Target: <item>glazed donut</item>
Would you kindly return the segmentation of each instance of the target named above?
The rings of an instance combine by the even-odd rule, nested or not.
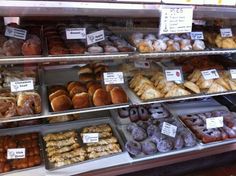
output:
[[[144,154],[149,155],[153,154],[157,152],[157,148],[156,144],[150,141],[146,141],[142,143],[142,151]]]
[[[133,141],[128,141],[127,143],[126,141],[125,147],[130,154],[135,155],[135,156],[140,154],[142,150],[141,144],[137,142]]]
[[[144,129],[141,128],[141,127],[137,127],[133,129],[131,133],[133,137],[134,140],[138,141],[142,141],[147,138],[147,134]]]

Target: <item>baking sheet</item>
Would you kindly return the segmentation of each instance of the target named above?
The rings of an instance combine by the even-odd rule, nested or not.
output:
[[[194,137],[196,142],[195,146],[189,147],[185,147],[181,149],[178,150],[176,149],[166,152],[158,152],[158,151],[154,154],[150,155],[146,155],[143,153],[140,154],[136,156],[133,156],[131,153],[130,156],[135,160],[133,161],[152,159],[164,157],[173,155],[177,155],[183,153],[199,150],[200,150],[197,140],[195,137],[195,135],[192,136]],[[117,127],[121,134],[125,143],[129,140],[133,140],[133,138],[129,132],[127,130],[127,126],[129,125],[119,125]],[[168,122],[168,120],[174,120],[178,125],[181,129],[178,128],[180,131],[184,129],[191,133],[192,135],[192,133],[189,129],[184,127],[181,122],[174,117],[170,117],[172,118],[167,118],[159,119],[163,122]],[[149,139],[148,138],[144,140],[144,141]]]
[[[4,129],[0,129],[0,136],[10,136],[22,134],[34,133],[34,132],[38,133],[39,137],[38,139],[38,143],[40,150],[40,152],[41,164],[37,166],[30,167],[23,169],[18,169],[3,173],[0,173],[0,175],[4,175],[13,174],[20,172],[26,171],[43,167],[44,165],[44,161],[43,148],[42,139],[40,131],[40,125],[36,125],[38,126],[34,126],[34,128],[30,127],[22,127],[14,128],[14,130]]]
[[[80,130],[84,127],[94,125],[104,124],[108,124],[110,125],[112,129],[113,135],[117,138],[121,148],[122,152],[118,153],[116,153],[101,157],[94,159],[89,159],[84,161],[71,164],[60,167],[54,167],[54,165],[49,162],[46,151],[45,152],[46,146],[46,144],[44,140],[43,142],[43,146],[45,161],[45,166],[47,170],[53,170],[63,168],[74,165],[87,162],[94,161],[116,155],[122,154],[125,150],[124,145],[122,139],[119,134],[115,127],[115,125],[111,120],[111,119],[107,117],[103,117],[95,120],[94,119],[86,120],[81,120],[78,122],[70,122],[63,124],[58,124],[51,126],[52,125],[46,125],[42,128],[42,132],[43,136],[50,133],[54,133],[72,130],[76,130],[78,133],[78,141],[83,148],[84,145],[80,136]]]

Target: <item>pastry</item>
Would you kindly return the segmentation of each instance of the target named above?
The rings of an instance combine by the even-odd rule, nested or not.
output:
[[[23,43],[21,43],[23,42],[17,39],[10,39],[5,42],[4,43],[2,48],[5,55],[8,56],[20,56],[21,54],[21,48]]]
[[[126,94],[122,88],[118,87],[114,87],[110,92],[111,98],[112,103],[115,104],[126,103],[128,102],[128,98]]]
[[[205,49],[205,45],[204,41],[200,40],[195,40],[193,44],[193,50],[199,51],[200,50],[204,50]]]
[[[88,48],[88,52],[91,53],[103,53],[104,52],[102,47],[98,46],[91,46]]]
[[[96,90],[102,88],[101,84],[97,83],[90,85],[88,89],[88,94],[92,97]]]
[[[64,89],[61,89],[57,90],[49,95],[49,101],[52,101],[53,99],[54,98],[61,95],[65,95],[68,96],[68,95],[67,91],[63,90]]]
[[[180,40],[180,46],[181,50],[186,51],[192,50],[192,48],[191,41],[188,39],[182,39],[184,40]]]
[[[192,82],[188,81],[186,81],[185,83],[184,81],[184,86],[195,93],[198,93],[196,94],[200,93],[200,90],[198,86]]]
[[[134,107],[135,108],[130,108],[129,113],[131,122],[135,122],[139,120],[139,118],[138,109]]]
[[[58,55],[69,54],[69,50],[62,46],[55,46],[55,45],[49,50],[49,54],[52,55]]]
[[[82,74],[88,74],[93,73],[93,72],[92,68],[88,65],[86,65],[82,67],[81,66],[78,73],[79,75]]]
[[[107,105],[111,104],[111,98],[109,93],[105,90],[101,88],[99,89],[97,89],[94,94],[93,97],[93,102],[95,106],[100,106]]]
[[[59,95],[61,96],[56,97],[51,101],[51,105],[52,109],[54,112],[68,110],[72,108],[72,102],[70,98],[68,96],[64,95]]]
[[[69,94],[71,98],[73,98],[75,94],[85,92],[88,90],[83,86],[75,86],[70,90]]]
[[[26,56],[29,55],[40,55],[41,53],[41,43],[40,39],[36,36],[34,35],[32,36],[31,37],[31,38],[25,41],[22,46],[22,54]]]
[[[127,143],[126,141],[125,147],[130,154],[135,155],[135,156],[140,154],[142,150],[141,148],[142,148],[140,143],[133,141],[128,141]]]
[[[153,43],[153,47],[155,52],[159,52],[164,51],[167,49],[167,45],[163,40],[159,39],[160,40],[155,40]]]
[[[137,127],[133,129],[131,133],[134,140],[138,141],[142,141],[147,138],[147,134],[144,129],[140,127]]]
[[[138,112],[140,119],[141,120],[145,121],[148,120],[149,116],[147,109],[142,106],[139,106],[138,108]]]
[[[227,91],[227,89],[226,89],[222,86],[218,84],[215,82],[213,82],[213,83],[207,92],[207,93],[211,94],[209,93],[223,92]]]
[[[80,76],[79,74],[79,79],[80,81],[85,83],[90,81],[94,80],[93,74],[81,74]]]
[[[129,108],[126,107],[118,109],[118,111],[119,117],[124,118],[130,117],[129,116]]]
[[[142,143],[142,152],[147,155],[151,155],[156,153],[157,152],[157,148],[156,144],[152,143],[154,142],[148,141],[146,141]]]
[[[72,101],[73,106],[75,109],[86,108],[90,106],[90,102],[89,95],[88,93],[82,92],[83,93],[78,93],[73,96]]]

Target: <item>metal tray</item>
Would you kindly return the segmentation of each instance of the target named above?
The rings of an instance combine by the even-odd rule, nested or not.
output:
[[[236,138],[231,138],[223,140],[216,141],[207,143],[203,143],[202,140],[196,137],[202,149],[207,148],[214,147],[222,145],[231,144],[229,143],[234,143],[236,142]],[[207,110],[203,111],[205,110],[199,112],[196,108],[195,110],[196,111],[191,113],[179,115],[178,118],[179,120],[182,124],[184,126],[190,130],[191,131],[193,132],[191,133],[195,135],[193,136],[196,136],[194,132],[192,130],[191,128],[187,127],[188,126],[184,123],[185,122],[181,120],[180,116],[187,115],[194,115],[194,114],[210,112],[217,110],[229,110],[226,107],[222,106],[214,106],[216,107],[212,107],[208,108],[211,110]],[[236,113],[233,113],[235,116],[236,118]]]
[[[78,81],[79,79],[79,77],[77,73],[79,69],[78,65],[66,65],[68,66],[63,66],[62,69],[59,69],[58,65],[57,67],[45,67],[44,72],[44,82],[45,84],[44,89],[44,94],[47,95],[47,88],[45,88],[46,87],[52,85],[56,85],[60,84],[65,85],[70,81]],[[54,115],[66,113],[71,114],[89,112],[100,111],[104,110],[113,109],[124,107],[128,107],[130,103],[130,101],[126,102],[128,103],[114,104],[103,106],[95,106],[86,108],[78,109],[73,109],[65,111],[57,112],[53,112],[50,105],[49,101],[46,97],[46,99],[44,103],[46,109],[45,113],[48,113],[48,115]],[[55,70],[54,68],[58,68],[58,69]]]
[[[5,129],[0,129],[1,136],[5,136],[7,135],[11,136],[21,134],[34,133],[34,132],[38,133],[39,137],[38,139],[38,143],[40,150],[40,152],[41,164],[37,166],[30,167],[23,169],[19,169],[8,171],[10,172],[1,173],[1,175],[15,174],[19,172],[24,171],[30,170],[36,168],[42,168],[40,167],[44,166],[44,161],[43,148],[42,137],[40,131],[40,126],[38,125],[33,128],[29,127],[19,127],[13,130]]]
[[[21,27],[25,28],[23,27],[27,28],[27,27],[29,28],[33,26],[35,27],[39,27],[40,29],[40,33],[39,35],[41,36],[37,36],[40,38],[41,42],[41,53],[40,55],[24,56],[23,55],[19,56],[0,56],[0,60],[3,59],[9,60],[14,59],[25,59],[25,60],[34,58],[35,56],[35,58],[43,56],[45,52],[44,50],[43,41],[43,29],[41,25],[24,25]],[[29,34],[31,34],[30,32]]]
[[[177,155],[183,153],[191,152],[193,151],[200,150],[198,143],[196,138],[195,137],[196,142],[196,145],[192,147],[185,147],[181,149],[177,150],[177,149],[172,150],[168,152],[158,152],[154,154],[150,155],[146,155],[143,153],[140,154],[136,156],[133,156],[132,154],[128,154],[133,158],[134,161],[141,161],[145,159],[145,160],[152,159],[160,158],[169,156],[173,155]],[[133,139],[130,133],[126,130],[127,126],[128,125],[121,125],[117,126],[117,127],[120,132],[122,137],[125,142],[126,142]],[[169,120],[174,120],[178,125],[181,129],[179,129],[180,131],[184,129],[192,133],[189,129],[182,125],[180,121],[174,117],[170,117]],[[163,118],[165,119],[161,119],[161,121],[166,121],[164,120],[168,118]],[[147,140],[149,139],[146,139],[143,141]],[[166,120],[167,122],[169,121],[167,120]],[[196,137],[194,135],[192,136]]]
[[[70,122],[62,124],[56,124],[52,126],[50,125],[46,125],[42,128],[42,132],[43,136],[50,133],[54,133],[72,130],[76,130],[78,133],[78,141],[83,148],[84,144],[83,145],[82,140],[79,134],[81,129],[84,127],[94,125],[104,124],[108,124],[111,126],[113,134],[118,140],[118,142],[120,145],[122,152],[118,153],[112,154],[94,159],[90,159],[80,162],[74,163],[72,164],[59,167],[55,167],[52,163],[49,162],[46,151],[45,152],[46,144],[44,140],[43,143],[43,148],[44,152],[45,166],[47,170],[53,170],[63,168],[70,166],[88,162],[105,158],[116,155],[118,155],[125,152],[125,149],[123,141],[115,127],[115,125],[111,119],[107,117],[103,117],[95,120],[93,119],[81,120],[78,122]],[[51,126],[50,127],[50,128],[47,127]]]

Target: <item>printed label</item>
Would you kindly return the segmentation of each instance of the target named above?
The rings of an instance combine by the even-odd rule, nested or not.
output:
[[[206,121],[206,128],[209,129],[216,128],[220,128],[224,126],[223,117],[224,116],[220,116],[220,117],[207,118]]]
[[[171,81],[182,82],[183,81],[182,77],[182,73],[180,69],[176,69],[170,70],[166,69],[165,72],[166,79],[167,81]]]
[[[220,28],[221,37],[225,38],[234,36],[232,35],[232,31],[231,28],[222,28],[221,30]]]
[[[27,31],[23,29],[20,29],[7,26],[5,32],[5,36],[10,37],[11,37],[24,40],[26,39]]]
[[[99,142],[99,133],[84,133],[83,136],[83,143],[94,143]]]
[[[192,40],[204,40],[204,37],[203,32],[191,32],[190,35]]]
[[[236,69],[230,69],[230,74],[232,79],[236,79]]]
[[[161,34],[178,33],[188,33],[192,31],[192,25],[193,11],[193,7],[191,6],[181,6],[175,5],[177,6],[172,6],[162,5],[161,12],[161,16],[159,33]]]
[[[23,91],[34,90],[34,85],[33,80],[26,80],[22,81],[18,81],[12,82],[10,84],[11,92],[16,92]]]
[[[134,64],[136,68],[150,68],[150,64],[149,61],[135,61]]]
[[[161,133],[174,138],[176,135],[177,130],[177,126],[171,124],[166,122],[164,122],[162,128]]]
[[[219,78],[219,75],[216,69],[211,69],[209,70],[201,71],[201,73],[205,80],[215,79]]]
[[[101,41],[105,40],[104,30],[100,30],[100,31],[95,32],[87,35],[87,44],[90,45]]]
[[[124,83],[124,79],[123,72],[105,72],[104,74],[103,72],[104,82],[105,85],[110,84],[122,84]]]
[[[67,28],[66,31],[66,35],[67,39],[86,39],[86,28]]]
[[[7,149],[7,159],[20,159],[25,158],[25,148],[15,148],[11,149]]]

